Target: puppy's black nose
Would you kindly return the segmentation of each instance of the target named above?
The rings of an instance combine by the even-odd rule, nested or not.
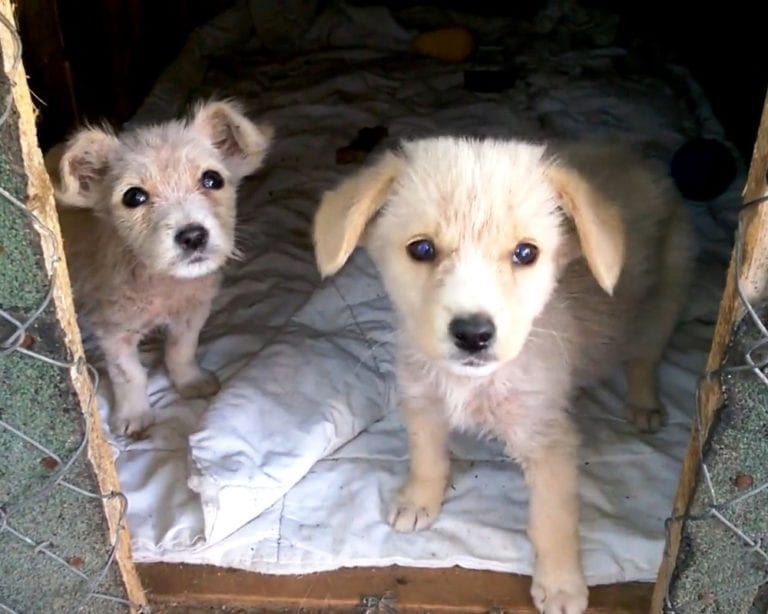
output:
[[[186,251],[191,252],[198,251],[204,248],[208,241],[209,234],[206,228],[198,224],[191,224],[180,229],[175,236],[176,243],[182,247]]]
[[[494,322],[487,316],[483,314],[472,314],[467,316],[454,318],[449,325],[449,331],[454,340],[454,344],[461,350],[471,353],[477,353],[489,347],[495,335],[496,329]]]

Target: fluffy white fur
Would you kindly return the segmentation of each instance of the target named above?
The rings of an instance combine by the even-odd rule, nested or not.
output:
[[[620,363],[627,367],[627,416],[642,432],[660,429],[666,416],[657,394],[656,369],[683,305],[690,274],[692,244],[687,211],[663,173],[624,148],[606,144],[565,145],[555,148],[525,142],[434,138],[404,144],[324,194],[313,224],[316,258],[323,277],[338,272],[358,244],[364,244],[376,263],[399,318],[399,384],[402,412],[409,436],[411,462],[409,479],[392,504],[387,520],[400,532],[427,528],[439,514],[449,477],[448,429],[471,429],[503,439],[511,457],[521,464],[530,488],[529,534],[537,556],[531,594],[538,609],[548,614],[578,614],[587,608],[587,592],[579,556],[577,461],[579,437],[568,411],[576,389],[596,381]],[[495,336],[481,352],[462,351],[450,329],[453,319],[479,314],[495,324]],[[431,239],[438,255],[431,262],[415,261],[406,248],[417,239]],[[530,265],[515,264],[512,254],[519,243],[536,245],[539,257]]]
[[[80,130],[66,143],[51,150],[45,159],[54,184],[67,259],[79,314],[87,320],[103,350],[116,399],[110,422],[114,433],[137,435],[153,421],[146,392],[146,374],[139,361],[138,342],[155,327],[167,328],[165,362],[171,379],[181,395],[187,397],[210,396],[220,389],[215,375],[200,368],[195,359],[198,338],[219,285],[221,267],[235,252],[236,191],[241,179],[259,168],[268,148],[273,130],[253,124],[233,101],[217,101],[198,105],[189,118],[143,127],[117,135],[97,127]],[[177,237],[180,231],[193,226],[207,232],[207,241],[197,249],[186,249]],[[142,188],[148,200],[139,206],[129,208],[123,201],[127,189]],[[218,173],[224,184],[210,189],[201,179],[206,170]]]

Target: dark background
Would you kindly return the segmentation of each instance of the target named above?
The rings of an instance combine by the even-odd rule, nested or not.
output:
[[[70,130],[83,121],[106,120],[118,125],[132,116],[164,68],[175,58],[192,30],[232,4],[232,0],[23,0],[19,6],[19,21],[23,40],[25,65],[41,112],[39,127],[41,144],[44,148],[64,138]],[[622,27],[650,42],[678,63],[686,65],[705,92],[728,135],[748,161],[751,155],[768,82],[768,69],[760,3],[731,2],[726,4],[648,0],[621,2],[606,0],[582,0],[582,4],[607,9],[622,16]],[[532,0],[502,3],[479,0],[453,0],[431,4],[487,14],[511,15],[523,20],[534,14],[544,2]],[[429,2],[385,1],[385,5],[402,6]]]

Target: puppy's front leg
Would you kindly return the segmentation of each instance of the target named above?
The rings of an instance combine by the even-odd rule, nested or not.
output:
[[[145,370],[140,362],[138,350],[139,335],[127,333],[104,336],[100,339],[114,393],[115,405],[110,417],[110,427],[113,433],[131,436],[139,434],[151,424],[152,416],[147,395],[147,378]]]
[[[422,402],[411,399],[403,402],[402,412],[408,433],[410,461],[409,478],[392,503],[388,515],[388,523],[399,532],[413,532],[429,527],[436,519],[440,511],[448,481],[450,469],[450,461],[447,444],[449,427],[447,421],[438,409],[416,406]]]
[[[208,397],[217,393],[220,388],[219,380],[214,373],[201,368],[197,362],[195,354],[198,346],[199,334],[210,312],[210,301],[202,301],[194,307],[174,318],[169,322],[165,347],[165,363],[174,386],[183,398],[195,398]]]
[[[537,450],[535,456],[525,459],[526,476],[530,489],[530,503],[528,532],[536,554],[536,561],[531,591],[534,602],[539,611],[545,614],[582,614],[587,607],[588,593],[580,562],[578,520],[579,516],[577,450],[553,446],[544,450]]]

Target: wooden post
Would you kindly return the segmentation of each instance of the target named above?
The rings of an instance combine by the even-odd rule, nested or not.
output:
[[[697,408],[698,420],[693,423],[688,449],[684,460],[672,514],[673,520],[669,528],[666,548],[655,587],[650,614],[662,613],[668,587],[677,561],[684,516],[692,501],[699,473],[701,445],[707,438],[716,413],[722,405],[722,390],[719,377],[701,380]],[[742,213],[740,242],[741,251],[739,284],[747,301],[751,303],[765,298],[768,287],[768,203],[752,205]],[[732,256],[710,352],[706,365],[706,373],[711,372],[721,366],[734,327],[746,313],[737,291],[735,266],[738,253],[736,248]],[[750,203],[768,195],[768,96],[765,103],[746,185],[743,194],[743,203]]]

